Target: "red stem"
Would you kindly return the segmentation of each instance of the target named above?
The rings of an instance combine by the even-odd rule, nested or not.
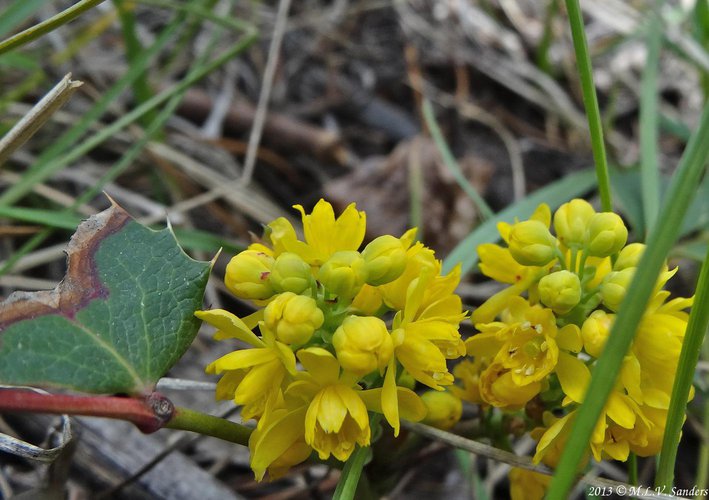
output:
[[[70,414],[119,419],[133,422],[143,433],[151,433],[160,429],[171,419],[174,412],[174,405],[164,396],[156,392],[144,397],[83,396],[57,394],[42,394],[24,389],[0,389],[0,413],[13,412],[34,412],[58,414]]]

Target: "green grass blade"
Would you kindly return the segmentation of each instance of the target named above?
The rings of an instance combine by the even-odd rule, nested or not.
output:
[[[540,203],[548,203],[552,210],[564,203],[591,190],[596,184],[596,178],[593,170],[588,169],[568,175],[538,190],[506,208],[481,224],[477,227],[453,249],[443,262],[443,271],[447,273],[460,262],[463,274],[469,272],[475,265],[478,259],[476,249],[479,244],[496,241],[500,239],[497,229],[497,223],[503,221],[511,222],[516,217],[521,219],[528,218]]]
[[[651,231],[657,220],[660,196],[660,178],[658,160],[658,130],[659,126],[658,99],[657,91],[658,85],[659,60],[662,42],[662,25],[659,16],[655,13],[651,13],[648,29],[647,38],[648,53],[642,76],[640,102],[640,138],[641,182],[642,190],[644,225],[647,232]]]
[[[48,33],[69,22],[90,9],[106,0],[82,0],[45,21],[31,27],[1,42],[0,43],[0,55],[20,46],[24,45]]]
[[[587,449],[591,434],[612,389],[623,359],[633,338],[637,326],[644,312],[664,260],[675,242],[681,227],[683,219],[704,171],[709,151],[705,142],[709,134],[709,104],[703,110],[699,127],[693,135],[683,155],[678,168],[673,177],[658,223],[648,238],[647,245],[625,299],[621,306],[608,338],[607,344],[594,370],[584,401],[579,410],[549,489],[548,498],[554,500],[566,499],[575,479],[579,464]]]
[[[361,474],[364,466],[371,451],[370,447],[362,447],[358,446],[347,461],[333,496],[333,500],[350,500],[354,499]]]
[[[709,251],[707,251],[699,276],[696,289],[695,301],[690,314],[688,324],[681,351],[671,397],[663,442],[658,465],[655,486],[665,486],[665,491],[671,491],[673,482],[675,463],[690,389],[709,321],[709,262]]]
[[[423,115],[427,126],[438,149],[445,165],[454,177],[456,181],[463,190],[472,200],[476,206],[480,215],[483,220],[493,217],[494,213],[476,190],[465,177],[461,169],[446,142],[435,118],[433,108],[429,100],[424,99],[422,106]]]
[[[135,61],[139,59],[141,54],[144,50],[137,36],[134,11],[135,7],[133,3],[125,0],[113,0],[118,12],[125,48],[125,54],[129,66],[133,65]],[[137,103],[142,103],[146,101],[154,94],[150,87],[146,71],[140,77],[134,80],[132,85],[134,97]],[[151,111],[141,118],[141,125],[146,126],[155,118],[155,112]]]
[[[570,24],[585,108],[588,120],[592,149],[598,181],[598,186],[601,199],[601,207],[603,211],[612,211],[612,200],[607,161],[599,106],[595,90],[590,57],[584,29],[583,18],[578,0],[565,0]]]
[[[0,217],[51,227],[57,229],[64,229],[74,231],[81,221],[81,217],[67,212],[33,208],[0,206]]]
[[[27,0],[27,1],[11,3],[9,7],[0,13],[0,36],[4,36],[7,32],[11,31],[14,27],[24,22],[27,18],[40,9],[45,4],[45,0]]]

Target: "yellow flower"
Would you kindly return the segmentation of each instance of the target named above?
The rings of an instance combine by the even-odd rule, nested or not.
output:
[[[340,461],[346,461],[354,450],[356,444],[363,446],[369,445],[371,433],[366,405],[359,395],[360,389],[356,384],[357,376],[347,372],[340,373],[340,366],[334,356],[324,349],[316,347],[299,350],[297,356],[306,371],[298,374],[297,380],[288,387],[285,397],[298,398],[307,403],[304,425],[305,442],[313,448],[323,460],[328,459],[331,454]]]
[[[538,440],[535,454],[532,459],[535,464],[542,462],[551,467],[556,467],[560,458],[569,435],[576,412],[572,411],[559,419],[549,412],[545,412],[543,417],[545,428],[536,428],[530,433],[533,438]],[[579,467],[583,468],[584,464]]]
[[[582,293],[580,280],[576,274],[565,270],[561,270],[550,274],[541,278],[538,285],[541,302],[558,314],[566,314],[577,305],[580,301]]]
[[[480,393],[483,400],[490,405],[501,408],[513,410],[521,408],[541,391],[541,383],[533,381],[523,386],[518,385],[512,378],[512,374],[509,368],[505,368],[501,363],[494,362],[481,374],[480,381]]]
[[[338,251],[330,256],[328,260],[324,262],[317,275],[319,281],[324,287],[327,292],[332,293],[338,297],[345,300],[352,300],[357,294],[365,283],[367,276],[367,271],[364,260],[358,251]]]
[[[600,356],[607,340],[611,325],[615,317],[613,314],[609,314],[602,310],[597,310],[592,312],[588,318],[584,322],[581,329],[581,333],[583,338],[584,346],[587,353],[596,358]]]
[[[392,328],[392,338],[394,342],[395,357],[416,380],[434,389],[440,390],[442,385],[451,385],[454,377],[447,370],[446,359],[455,359],[465,354],[465,346],[458,331],[459,323],[465,316],[460,298],[452,293],[460,278],[460,270],[457,266],[448,276],[435,276],[430,268],[426,269],[421,276],[413,280],[409,285],[404,306],[395,316]]]
[[[377,317],[370,317],[348,316],[333,334],[332,342],[336,352],[337,358],[343,368],[361,376],[365,375],[379,369],[382,374],[393,354],[393,343],[385,323]]]
[[[441,264],[436,258],[433,251],[419,242],[412,245],[414,234],[410,230],[401,238],[404,245],[407,249],[406,256],[406,265],[404,271],[398,278],[391,282],[377,287],[385,304],[392,309],[397,310],[403,309],[406,301],[407,291],[412,281],[420,276],[424,271],[433,274],[440,274]]]
[[[551,477],[543,474],[528,470],[519,468],[512,468],[509,473],[510,489],[510,495],[512,500],[540,500],[544,498],[549,484],[551,480]]]
[[[641,257],[645,249],[645,245],[640,243],[633,243],[624,247],[619,253],[613,267],[613,271],[621,271],[627,268],[637,267]]]
[[[625,296],[635,272],[636,268],[632,267],[628,267],[620,271],[613,271],[606,276],[601,286],[600,293],[605,306],[612,311],[617,312]]]
[[[286,344],[303,344],[309,341],[316,330],[321,327],[324,321],[324,313],[319,309],[315,300],[310,297],[299,295],[290,292],[286,292],[279,295],[267,305],[264,311],[264,321],[267,327],[276,334],[277,339]]]
[[[447,430],[453,427],[460,419],[462,415],[462,403],[460,399],[450,392],[446,391],[434,391],[430,390],[422,394],[421,398],[426,406],[428,411],[423,423],[443,430]]]
[[[231,259],[226,268],[225,285],[234,295],[240,298],[252,300],[261,300],[270,298],[274,293],[269,277],[274,261],[273,257],[263,252],[255,250],[244,250]]]
[[[453,385],[449,387],[450,392],[460,399],[475,404],[483,404],[484,400],[481,398],[479,381],[481,374],[487,366],[487,359],[477,356],[474,360],[466,359],[456,365],[453,370],[455,380],[460,382],[463,386]]]
[[[367,283],[371,285],[382,285],[390,282],[399,277],[403,273],[406,266],[406,251],[407,249],[401,239],[390,235],[384,235],[375,239],[366,246],[362,253],[366,265],[368,278]]]
[[[268,224],[266,231],[266,238],[273,248],[275,258],[284,252],[291,252],[297,254],[312,266],[319,267],[335,253],[339,251],[354,251],[358,250],[364,238],[366,227],[366,216],[364,212],[357,211],[354,203],[349,205],[337,219],[335,217],[332,205],[321,198],[313,209],[312,214],[306,214],[304,208],[300,205],[293,206],[301,213],[305,237],[305,242],[298,240],[296,233],[290,222],[282,217]]]
[[[509,236],[509,248],[513,258],[520,264],[530,266],[544,266],[551,262],[555,258],[557,245],[557,240],[549,231],[548,227],[541,222],[534,220],[529,220],[514,224],[511,229]]]
[[[278,292],[291,292],[296,294],[300,294],[312,286],[313,280],[311,268],[299,255],[288,252],[283,252],[275,260],[269,279],[274,289]]]
[[[304,440],[304,424],[307,407],[299,400],[290,400],[286,403],[281,396],[279,404],[265,413],[252,433],[249,439],[250,459],[250,465],[255,475],[257,481],[261,481],[267,471],[272,480],[285,474],[290,467],[304,461],[310,456],[312,449]]]
[[[591,205],[586,201],[582,199],[575,199],[562,205],[554,214],[554,227],[557,237],[561,243],[567,247],[581,248],[586,242],[586,229],[589,222],[595,211]]]
[[[628,232],[621,218],[617,214],[610,212],[601,212],[593,215],[588,222],[587,235],[588,247],[589,255],[600,257],[605,257],[610,256],[620,251],[626,243]]]
[[[481,377],[481,394],[488,403],[497,406],[519,406],[537,394],[531,390],[540,388],[539,382],[555,369],[559,352],[556,342],[557,328],[553,311],[538,305],[532,306],[522,297],[512,297],[507,308],[502,313],[500,322],[475,325],[481,332],[466,341],[468,355],[494,358],[494,362],[487,368]],[[510,391],[509,399],[505,397],[505,390]]]
[[[666,410],[668,406],[681,349],[688,321],[688,313],[683,310],[693,305],[693,298],[676,298],[667,302],[670,293],[666,291],[661,291],[652,299],[639,325],[631,350],[640,363],[641,377],[640,386],[644,400],[639,402],[651,407]]]
[[[284,384],[296,371],[295,358],[290,348],[275,339],[274,334],[262,324],[260,326],[262,337],[257,337],[241,319],[226,311],[217,309],[206,311],[196,311],[196,316],[217,328],[215,339],[220,340],[228,338],[234,338],[246,343],[253,347],[232,352],[209,364],[206,369],[207,373],[217,374],[226,373],[218,386],[217,395],[225,398],[231,396],[236,404],[243,405],[242,414],[243,419],[257,418],[262,415],[267,404],[277,398]]]
[[[617,460],[626,460],[629,452],[629,442],[627,438],[633,433],[645,418],[638,404],[627,394],[623,384],[628,382],[628,378],[622,376],[613,391],[611,392],[592,434],[590,444],[594,458],[599,461],[603,458],[603,453]],[[582,403],[591,375],[589,368],[579,359],[567,353],[560,354],[556,372],[563,391],[567,396],[565,403]],[[621,428],[628,432],[620,432]]]

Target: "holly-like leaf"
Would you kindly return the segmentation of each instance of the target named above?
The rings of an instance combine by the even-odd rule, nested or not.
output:
[[[156,383],[183,354],[191,343],[199,327],[199,321],[192,313],[200,308],[211,265],[193,260],[182,251],[170,230],[153,231],[137,223],[121,207],[114,206],[84,221],[78,228],[68,245],[68,269],[65,278],[53,291],[16,292],[0,304],[0,384],[67,388],[83,392],[141,394],[150,392]]]

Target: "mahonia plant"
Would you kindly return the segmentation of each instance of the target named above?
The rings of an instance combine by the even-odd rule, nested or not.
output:
[[[446,362],[466,355],[466,347],[458,331],[460,322],[466,317],[460,298],[454,293],[460,279],[460,266],[444,276],[433,251],[415,240],[415,228],[398,238],[390,235],[379,236],[361,249],[366,229],[366,215],[352,204],[336,219],[332,206],[322,198],[308,215],[300,204],[305,241],[299,240],[289,220],[280,217],[266,226],[263,238],[232,258],[226,268],[225,285],[235,296],[252,302],[259,309],[244,319],[222,309],[199,311],[195,315],[217,328],[215,339],[235,339],[247,345],[212,362],[206,372],[221,375],[216,391],[217,398],[231,400],[242,407],[242,418],[258,421],[250,439],[251,466],[257,479],[278,477],[316,452],[321,460],[332,457],[345,462],[357,446],[369,446],[372,436],[369,413],[382,414],[398,436],[401,418],[418,422],[427,415],[427,406],[441,409],[436,394],[443,393],[449,409],[432,413],[433,421],[449,426],[460,418],[461,401],[441,391],[455,382]],[[415,380],[434,390],[421,398],[412,390]]]
[[[531,434],[538,442],[533,461],[555,467],[590,379],[592,370],[605,345],[617,311],[623,300],[645,246],[639,243],[626,244],[628,232],[620,216],[610,212],[598,213],[583,199],[574,199],[560,207],[553,215],[554,236],[551,232],[552,218],[550,209],[545,203],[539,206],[529,220],[497,224],[506,246],[485,243],[477,248],[483,274],[507,286],[474,311],[471,318],[478,332],[466,341],[468,357],[453,369],[458,382],[451,393],[464,400],[508,413],[524,409]],[[610,459],[625,461],[631,452],[639,456],[655,455],[660,451],[675,374],[688,318],[685,310],[692,305],[692,298],[669,299],[670,293],[662,289],[677,269],[669,270],[666,264],[660,275],[631,347],[625,358],[615,386],[592,435],[590,449],[595,460]],[[510,476],[512,498],[541,498],[550,478],[530,471],[512,469]]]

